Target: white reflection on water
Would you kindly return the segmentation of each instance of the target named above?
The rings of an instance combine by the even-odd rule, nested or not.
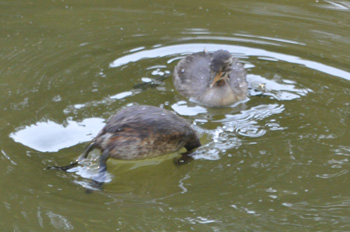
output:
[[[171,104],[171,108],[175,111],[180,115],[187,116],[194,116],[203,113],[207,113],[207,112],[206,108],[200,106],[196,106],[192,107],[188,106],[186,102],[184,101],[180,101],[176,103],[175,102],[172,106]]]
[[[4,157],[10,161],[13,165],[17,165],[17,163],[12,160],[6,153],[4,150],[0,150]]]
[[[81,161],[80,160],[79,166],[77,166],[66,171],[68,172],[75,173],[75,174],[85,179],[82,180],[75,180],[74,182],[80,185],[85,188],[92,188],[91,183],[89,179],[93,179],[99,176],[99,161],[100,153],[98,152],[91,152],[88,158]],[[112,173],[106,172],[104,177],[104,181],[102,182],[108,183],[112,181],[113,177]]]
[[[67,148],[83,142],[89,141],[95,136],[104,125],[104,119],[100,118],[87,118],[81,122],[77,122],[70,120],[67,121],[67,125],[62,125],[49,120],[45,122],[39,122],[35,124],[25,127],[15,132],[10,134],[10,137],[16,142],[20,143],[33,149],[42,152],[56,152],[64,148]]]
[[[277,104],[263,104],[265,105],[260,105],[252,108],[248,110],[243,111],[239,114],[235,114],[231,115],[229,114],[225,115],[225,119],[215,121],[223,123],[223,130],[227,132],[236,132],[241,135],[248,137],[262,137],[269,129],[272,124],[273,130],[282,130],[287,129],[280,126],[276,120],[272,119],[264,125],[260,125],[259,122],[275,114],[281,114],[284,110],[284,106]]]
[[[328,9],[338,10],[345,11],[350,11],[350,2],[348,1],[340,1],[342,0],[335,1],[325,0],[323,1],[329,4],[317,4],[317,6]]]
[[[241,207],[233,204],[232,206],[231,204],[231,207],[239,211],[247,213],[247,214],[251,214],[256,216],[260,216],[260,214],[257,214],[256,211],[252,210],[249,209],[245,207]]]
[[[198,224],[196,223],[202,224],[217,223],[222,221],[206,218],[207,217],[198,216],[195,218],[187,217],[185,218],[189,223],[194,224]]]
[[[281,126],[275,118],[267,119],[273,115],[280,114],[285,110],[284,105],[276,104],[262,104],[247,110],[243,110],[237,114],[225,114],[225,118],[218,120],[212,120],[211,123],[218,123],[222,125],[213,130],[208,130],[202,129],[203,132],[212,137],[211,141],[198,148],[194,157],[195,159],[216,160],[220,159],[220,154],[232,149],[237,148],[242,145],[242,139],[237,135],[254,138],[263,136],[270,131],[283,130],[288,128]]]
[[[132,96],[133,94],[133,92],[131,91],[124,91],[126,92],[122,92],[114,95],[109,98],[112,99],[117,99],[119,100],[129,96]]]
[[[183,194],[187,192],[188,192],[188,190],[185,186],[185,185],[184,181],[190,178],[190,175],[188,173],[181,179],[180,179],[178,183],[179,183],[178,185],[181,190],[182,190],[181,194]]]
[[[113,104],[116,100],[120,101],[121,100],[125,100],[127,97],[134,96],[137,94],[141,93],[142,91],[138,89],[131,89],[133,90],[121,92],[111,96],[105,97],[105,98],[101,100],[91,101],[85,103],[70,105],[65,108],[64,111],[65,114],[73,114],[77,113],[78,110],[84,110],[85,108],[94,107],[101,105],[109,105]]]
[[[278,60],[285,61],[290,63],[299,64],[312,69],[334,76],[340,77],[347,80],[350,80],[350,73],[340,69],[336,68],[320,63],[314,61],[306,60],[296,56],[279,53],[275,52],[271,52],[263,49],[253,48],[242,46],[228,45],[224,44],[198,43],[191,44],[187,44],[173,45],[167,46],[146,50],[141,51],[126,55],[115,60],[109,64],[111,68],[119,67],[126,64],[131,62],[135,62],[142,59],[168,56],[176,54],[186,54],[194,52],[199,52],[205,49],[212,51],[220,49],[223,49],[234,52],[236,54],[240,54],[248,56],[257,56],[261,57],[274,58]]]
[[[262,83],[264,83],[266,87],[266,91],[262,93],[264,94],[263,95],[272,97],[277,100],[293,100],[301,97],[302,96],[306,96],[307,93],[312,92],[313,92],[311,89],[307,88],[298,88],[296,87],[297,83],[293,81],[284,79],[277,80],[280,78],[276,75],[273,80],[270,80],[263,77],[259,75],[249,74],[247,77],[248,81],[250,84],[254,89],[259,89],[258,85]],[[250,92],[251,95],[254,95],[254,92]]]
[[[235,33],[234,35],[241,37],[256,38],[257,38],[269,41],[275,41],[284,43],[295,44],[301,45],[305,45],[307,44],[297,41],[290,40],[284,39],[271,37],[263,36],[251,35],[247,34]]]
[[[74,228],[69,220],[65,217],[59,214],[55,213],[51,211],[49,211],[45,214],[49,217],[50,221],[54,228],[55,228],[58,230],[73,230]]]

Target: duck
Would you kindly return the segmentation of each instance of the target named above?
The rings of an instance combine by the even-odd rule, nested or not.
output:
[[[95,149],[101,150],[101,155],[99,158],[99,168],[97,176],[93,177],[94,183],[102,184],[105,180],[107,169],[106,161],[110,158],[121,160],[137,160],[151,158],[176,152],[184,147],[187,151],[182,153],[180,158],[175,160],[177,164],[181,164],[186,163],[192,159],[193,151],[201,145],[199,138],[195,131],[186,120],[167,110],[157,107],[146,105],[134,105],[122,109],[108,119],[105,126],[101,130],[75,162],[65,166],[52,166],[48,169],[58,169],[66,171],[78,165],[83,160],[87,158],[89,153]]]
[[[188,55],[179,61],[177,65],[175,66],[173,76],[173,83],[175,88],[180,94],[193,100],[201,104],[212,107],[225,107],[247,98],[248,90],[248,84],[246,78],[246,72],[243,66],[238,59],[232,56],[231,53],[225,50],[220,50],[213,52],[209,52],[205,50],[203,52],[199,52]]]

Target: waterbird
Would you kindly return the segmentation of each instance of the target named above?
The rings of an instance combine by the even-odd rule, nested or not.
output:
[[[175,67],[173,75],[173,82],[175,87],[181,95],[185,96],[207,106],[216,107],[228,106],[238,101],[244,100],[247,96],[248,90],[248,86],[246,78],[246,72],[243,66],[238,59],[233,57],[227,50],[220,50],[213,52],[209,52],[205,50],[203,52],[199,52],[188,55],[179,61],[179,62]]]
[[[96,186],[101,186],[105,180],[107,170],[106,161],[110,158],[124,160],[136,160],[150,158],[172,153],[179,151],[183,146],[187,151],[181,154],[181,158],[178,158],[174,161],[178,164],[186,163],[192,159],[193,151],[201,145],[200,141],[195,131],[186,120],[167,110],[157,107],[146,105],[136,105],[128,107],[122,109],[107,120],[106,124],[94,139],[90,143],[86,149],[78,158],[75,162],[65,166],[52,166],[48,169],[58,169],[66,171],[78,165],[82,160],[86,159],[89,153],[96,148],[101,149],[101,155],[99,159],[99,170],[97,175],[92,178]]]

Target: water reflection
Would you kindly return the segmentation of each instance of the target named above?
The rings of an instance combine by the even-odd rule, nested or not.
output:
[[[173,56],[175,54],[188,54],[194,52],[199,52],[205,49],[212,51],[223,49],[232,52],[235,56],[240,57],[243,55],[248,56],[256,56],[260,57],[273,58],[278,60],[300,65],[334,76],[340,77],[347,80],[350,80],[350,73],[346,71],[313,61],[303,59],[299,57],[275,52],[271,52],[263,49],[254,48],[242,46],[238,46],[223,44],[201,43],[194,43],[192,44],[187,44],[173,45],[154,48],[152,49],[139,51],[131,54],[126,55],[117,59],[110,63],[110,67],[114,68],[122,66],[131,62],[136,62],[143,59],[147,59],[159,57]]]
[[[247,78],[249,83],[254,88],[252,89],[256,92],[250,91],[250,95],[259,95],[268,96],[273,98],[277,100],[293,100],[304,96],[308,93],[313,92],[310,88],[303,88],[297,87],[297,83],[295,81],[284,79],[280,75],[275,74],[273,79],[270,80],[266,78],[259,75],[249,74]],[[264,83],[265,89],[262,91],[255,91],[259,89],[259,84]]]
[[[208,224],[221,222],[222,221],[206,218],[208,217],[198,216],[194,218],[188,217],[186,217],[185,220],[187,220],[189,223],[194,224],[198,224],[196,223],[203,224]]]
[[[74,228],[70,222],[67,218],[59,214],[55,213],[51,211],[46,212],[46,214],[49,218],[51,223],[55,229],[56,228],[58,230],[70,230],[74,229]]]
[[[178,102],[171,105],[171,108],[180,115],[187,116],[195,116],[203,113],[207,113],[207,109],[203,107],[197,105],[195,106],[188,106],[186,101],[178,101]]]
[[[9,157],[11,156],[8,156],[4,150],[1,150],[2,155],[8,160],[10,161],[12,165],[16,165],[18,164]]]
[[[214,123],[219,126],[213,130],[205,129],[197,125],[196,128],[197,131],[210,137],[209,141],[201,147],[197,149],[195,159],[216,160],[220,159],[221,154],[227,153],[228,150],[237,149],[241,146],[243,142],[241,136],[253,138],[262,137],[269,131],[279,131],[286,130],[288,127],[280,125],[277,119],[271,116],[280,114],[285,110],[284,105],[278,104],[263,104],[242,111],[238,113],[229,113],[224,115],[222,119],[211,119],[209,123]],[[207,123],[207,120],[197,119],[194,122],[202,125]],[[218,114],[223,113],[218,108]],[[196,111],[190,111],[193,115]],[[187,110],[192,108],[186,108]]]
[[[223,123],[223,129],[228,132],[236,132],[241,135],[249,137],[258,137],[263,136],[266,132],[272,128],[275,130],[282,130],[287,128],[281,127],[275,119],[272,119],[267,123],[263,126],[259,126],[259,122],[275,114],[281,114],[284,110],[284,106],[276,104],[269,104],[267,105],[260,105],[252,108],[248,110],[243,111],[239,114],[231,115],[225,115],[225,119],[220,120],[216,121]]]
[[[30,126],[26,126],[22,129],[10,134],[10,137],[15,141],[31,148],[38,151],[43,152],[56,152],[64,148],[67,148],[83,142],[90,141],[99,131],[104,125],[104,119],[98,118],[87,118],[80,122],[76,122],[71,120],[67,120],[66,125],[62,125],[49,120],[45,122],[39,122]]]
[[[325,0],[323,1],[329,4],[318,4],[318,6],[323,8],[336,10],[345,11],[350,11],[350,2],[348,1],[335,1]]]

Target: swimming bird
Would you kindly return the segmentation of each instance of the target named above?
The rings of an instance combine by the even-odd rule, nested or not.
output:
[[[175,87],[181,95],[188,97],[204,105],[215,107],[227,106],[244,99],[247,97],[248,87],[246,76],[246,72],[243,66],[239,63],[238,59],[233,57],[228,51],[223,50],[219,50],[212,53],[206,51],[190,54],[179,61],[174,70],[173,81]]]
[[[100,149],[102,153],[99,159],[99,174],[92,179],[99,183],[103,183],[107,169],[106,162],[109,158],[124,160],[133,160],[150,158],[176,152],[183,147],[186,148],[187,152],[182,153],[182,157],[176,161],[181,164],[191,158],[191,154],[196,148],[202,145],[195,131],[186,120],[167,110],[152,106],[144,105],[137,105],[124,108],[108,119],[106,124],[78,159],[69,165],[65,166],[58,166],[48,167],[51,169],[67,170],[73,167],[86,158],[91,151],[96,148]]]

